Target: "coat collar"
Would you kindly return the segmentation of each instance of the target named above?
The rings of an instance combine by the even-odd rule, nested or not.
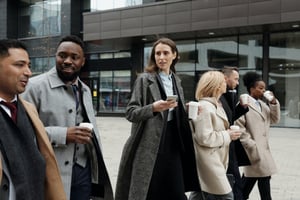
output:
[[[56,69],[56,67],[53,67],[52,69],[47,72],[47,74],[50,86],[52,88],[65,87],[66,85],[58,76]],[[76,82],[77,86],[81,86],[84,85],[82,81],[78,78],[77,78]],[[84,91],[86,91],[86,89],[84,88],[81,89]]]
[[[146,78],[149,83],[149,88],[151,93],[153,97],[153,101],[163,100],[166,99],[166,94],[164,89],[163,84],[157,72],[153,72],[155,73],[145,73]],[[181,81],[172,71],[172,77],[174,78],[175,82],[173,87],[178,90],[178,94],[177,94],[180,99],[180,101],[182,104],[183,107],[184,105],[184,100],[182,99],[181,98],[183,95],[183,91],[182,91],[179,86]],[[164,114],[162,113],[161,113],[162,115]]]
[[[249,107],[259,114],[263,119],[267,119],[267,118],[264,111],[265,110],[264,105],[265,107],[265,103],[261,100],[260,99],[256,100],[254,98],[250,98],[250,102]],[[261,109],[261,110],[258,108],[255,102],[256,101],[258,101],[260,103]]]
[[[223,105],[220,105],[215,97],[203,97],[205,98],[201,98],[201,100],[207,101],[211,103],[215,107],[216,111],[216,115],[220,117],[222,120],[223,118],[223,120],[226,125],[225,127],[228,127],[229,125],[228,119],[225,111],[223,107],[221,106]]]
[[[49,84],[50,82],[50,87],[53,88],[65,86],[65,84],[58,76],[56,69],[56,67],[54,67],[49,71],[47,72],[48,76]]]

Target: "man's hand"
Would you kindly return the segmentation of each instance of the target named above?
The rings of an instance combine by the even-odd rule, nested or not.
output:
[[[86,144],[91,142],[92,134],[91,129],[85,127],[75,126],[73,127],[68,127],[67,132],[66,143],[73,143]]]

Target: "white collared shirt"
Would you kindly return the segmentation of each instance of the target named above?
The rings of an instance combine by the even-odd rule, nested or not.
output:
[[[2,104],[0,104],[0,105],[9,116],[11,117],[11,112],[9,108]],[[11,102],[17,101],[17,96],[15,96],[13,100]],[[6,102],[6,100],[4,100],[4,99],[0,97],[0,103],[2,101]]]
[[[161,71],[160,70],[159,75],[162,81],[164,88],[165,91],[167,96],[174,95],[173,90],[172,73],[171,71],[171,73],[167,75],[167,74]],[[173,112],[174,108],[170,108],[169,111],[168,117],[168,121],[172,120],[173,118]]]
[[[253,97],[249,96],[252,102],[253,101],[254,102],[259,111],[261,111],[261,106],[258,100],[254,99]]]

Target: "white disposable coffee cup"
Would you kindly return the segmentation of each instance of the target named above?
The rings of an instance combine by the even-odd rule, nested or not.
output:
[[[79,126],[89,128],[91,131],[93,128],[93,124],[91,123],[83,122],[85,123],[80,123]]]
[[[249,95],[247,94],[241,94],[240,97],[240,101],[241,105],[248,105],[249,103]]]
[[[188,115],[189,119],[196,119],[198,114],[198,111],[199,103],[194,101],[192,101],[188,103],[189,106],[188,111]]]
[[[237,125],[231,125],[230,128],[232,130],[239,130],[241,128]]]
[[[266,91],[264,92],[264,96],[268,101],[272,101],[274,97],[271,92],[272,91]]]

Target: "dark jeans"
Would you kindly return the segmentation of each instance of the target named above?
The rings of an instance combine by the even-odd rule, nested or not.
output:
[[[251,192],[257,180],[258,184],[258,187],[261,199],[264,200],[270,200],[272,199],[271,196],[270,182],[271,176],[265,177],[245,177],[243,176],[244,189],[243,191],[244,199],[248,199]]]
[[[91,171],[90,162],[87,162],[87,164],[85,168],[77,164],[74,164],[72,174],[72,176],[71,191],[70,200],[90,200],[91,190]]]

